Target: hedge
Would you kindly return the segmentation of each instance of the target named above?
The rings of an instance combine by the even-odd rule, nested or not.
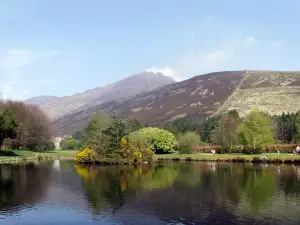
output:
[[[228,151],[228,153],[236,153],[249,154],[268,153],[277,153],[278,151],[281,153],[293,153],[295,150],[297,146],[297,144],[278,144],[274,145],[270,145],[266,146],[261,149],[257,149],[254,153],[253,150],[248,147],[245,147],[240,145],[236,145],[232,146],[231,151]],[[193,146],[193,152],[209,153],[213,150],[217,151],[216,152],[216,153],[220,153],[221,151],[221,147],[219,146]]]

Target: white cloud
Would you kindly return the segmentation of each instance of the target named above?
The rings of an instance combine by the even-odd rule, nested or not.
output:
[[[0,92],[3,98],[6,99],[10,98],[15,99],[25,99],[28,92],[27,88],[24,84],[25,77],[24,68],[31,66],[41,60],[51,57],[55,56],[60,53],[56,51],[35,52],[31,50],[17,49],[12,49],[0,55],[0,71],[1,77]]]
[[[184,76],[183,78],[179,71],[177,71],[174,69],[167,67],[161,68],[153,67],[145,70],[146,72],[159,73],[160,73],[166,76],[172,77],[175,81],[180,81],[184,79]]]

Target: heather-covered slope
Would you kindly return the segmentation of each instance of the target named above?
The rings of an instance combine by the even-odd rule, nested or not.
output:
[[[28,103],[38,105],[41,109],[45,111],[51,120],[56,120],[68,114],[87,109],[108,101],[115,100],[132,96],[141,93],[145,91],[149,91],[168,84],[171,84],[175,82],[172,78],[165,76],[161,73],[141,72],[143,73],[136,74],[116,82],[103,87],[99,87],[85,92],[69,96],[61,97],[44,96],[36,97],[29,99],[24,102]]]
[[[236,87],[240,84],[244,77],[246,71],[236,71],[232,72],[220,72],[197,76],[185,81],[168,85],[149,92],[142,93],[130,98],[115,101],[111,101],[96,105],[67,115],[53,122],[53,124],[62,134],[71,133],[76,129],[80,129],[85,126],[93,111],[98,107],[103,110],[110,112],[116,111],[116,112],[125,116],[136,118],[144,122],[144,123],[148,122],[152,124],[160,124],[169,120],[188,115],[199,118],[204,118],[214,113],[235,90]]]
[[[110,112],[115,111],[125,116],[139,119],[145,123],[149,123],[155,125],[160,125],[170,120],[188,115],[197,118],[202,119],[212,115],[219,114],[232,109],[238,110],[241,115],[245,115],[253,108],[257,108],[272,115],[284,112],[295,112],[300,110],[300,76],[300,72],[262,71],[231,71],[213,73],[197,76],[181,82],[168,85],[149,92],[145,92],[129,98],[97,104],[92,107],[84,107],[77,111],[68,114],[53,122],[53,125],[63,134],[72,132],[85,126],[92,112],[98,107],[103,110]]]

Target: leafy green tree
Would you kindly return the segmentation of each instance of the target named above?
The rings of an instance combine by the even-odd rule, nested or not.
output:
[[[216,144],[221,146],[221,149],[222,153],[228,152],[232,152],[231,151],[233,144],[235,144],[236,140],[235,136],[235,132],[238,124],[241,123],[241,119],[236,111],[230,111],[229,113],[221,116],[218,127],[214,129],[211,133],[211,140]]]
[[[164,128],[169,131],[176,135],[176,136],[180,133],[185,133],[191,131],[195,132],[200,133],[200,123],[199,123],[195,120],[189,117],[183,117],[167,123]]]
[[[77,147],[77,141],[71,136],[70,135],[67,139],[62,142],[61,148],[64,150],[75,150]]]
[[[144,137],[145,139],[148,143],[152,151],[158,154],[165,153],[170,153],[176,150],[177,150],[178,146],[177,141],[174,135],[170,132],[163,129],[152,127],[146,127],[148,128],[143,128],[137,131],[130,134],[129,135],[129,140],[137,135],[140,136]]]
[[[82,138],[84,134],[83,135],[83,131],[77,131],[73,133],[72,136],[74,139],[79,141],[80,139],[81,141],[81,137]]]
[[[7,108],[2,108],[4,109],[0,109],[0,145],[1,145],[4,139],[12,139],[16,138],[17,134],[17,128],[18,126],[16,121],[11,113]]]
[[[0,102],[0,145],[4,138],[13,139],[16,144],[16,148],[22,147],[26,149],[33,150],[37,150],[44,149],[45,143],[51,141],[53,134],[50,128],[49,121],[47,117],[37,106],[25,104],[25,103],[17,101],[8,101],[4,102]]]
[[[190,131],[185,133],[180,133],[178,136],[177,140],[178,144],[178,149],[180,153],[192,153],[192,148],[193,146],[197,146],[203,143],[200,141],[200,137],[197,133]]]
[[[237,138],[239,143],[250,148],[254,153],[261,148],[266,145],[273,144],[274,142],[273,136],[270,124],[269,117],[261,112],[257,110],[252,110],[248,115],[245,122],[240,124],[237,128],[236,131]]]
[[[275,133],[274,135],[277,140],[284,143],[290,143],[294,141],[296,139],[298,139],[297,134],[297,127],[296,129],[297,123],[297,114],[293,113],[282,113],[281,115],[277,115],[272,117],[271,120],[273,125],[273,129]]]
[[[202,120],[201,127],[201,138],[203,142],[211,143],[212,142],[211,138],[211,134],[213,130],[217,128],[219,124],[220,116],[213,116],[208,118],[203,121]]]
[[[109,125],[106,129],[102,131],[102,134],[104,134],[104,150],[108,152],[111,152],[115,150],[119,150],[121,147],[121,140],[126,134],[126,125],[123,119],[118,117],[114,116]]]
[[[300,142],[300,112],[297,112],[296,116],[295,117],[295,133],[294,138],[296,142]]]
[[[94,150],[101,150],[103,146],[103,138],[102,131],[108,128],[109,125],[111,120],[110,116],[107,113],[101,112],[98,108],[95,113],[92,116],[85,131],[85,135],[83,139],[84,145],[86,147],[90,148]]]
[[[125,122],[124,120],[126,127],[126,133],[128,134],[138,130],[142,128],[142,126],[139,120],[135,119],[128,118],[130,119],[125,119]]]

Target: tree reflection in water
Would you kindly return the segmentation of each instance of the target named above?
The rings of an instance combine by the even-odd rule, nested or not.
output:
[[[26,164],[8,164],[0,165],[0,210],[5,212],[9,212],[9,210],[17,210],[25,205],[29,206],[34,204],[39,201],[44,195],[47,190],[47,187],[49,183],[49,179],[51,172],[51,168],[48,164],[46,165],[38,165],[34,163],[28,163]]]
[[[281,171],[279,175],[275,165],[229,164],[189,163],[171,163],[167,164],[143,165],[139,167],[129,166],[87,167],[76,165],[76,170],[84,179],[84,183],[89,199],[95,211],[100,212],[110,207],[116,212],[122,208],[138,210],[145,214],[154,216],[167,221],[175,216],[185,218],[190,221],[206,221],[210,217],[210,221],[215,213],[228,219],[235,218],[240,214],[252,216],[264,210],[269,207],[273,207],[275,195],[280,195],[281,188],[286,194],[298,192],[296,193],[300,194],[300,183],[297,177],[298,167],[286,166],[281,166]]]

